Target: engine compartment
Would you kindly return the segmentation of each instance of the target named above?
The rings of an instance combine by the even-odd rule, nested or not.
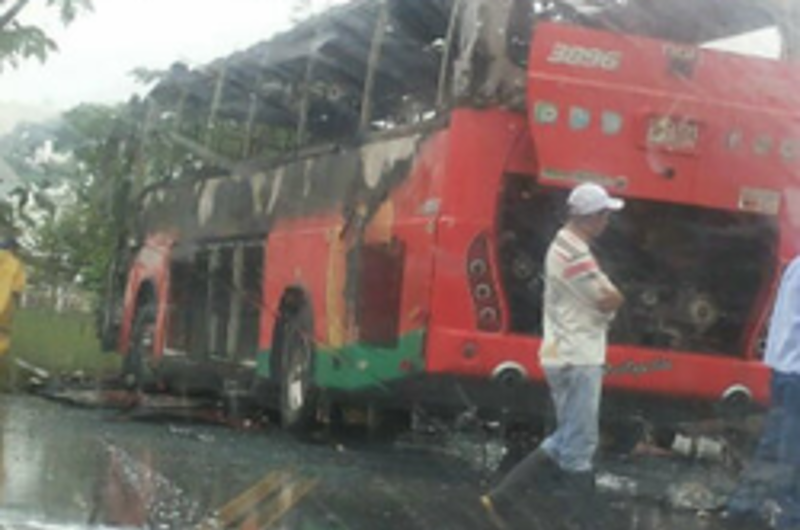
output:
[[[608,229],[595,246],[594,252],[602,267],[625,295],[627,302],[617,315],[609,335],[611,343],[646,346],[652,348],[735,356],[744,356],[747,326],[753,316],[759,296],[767,288],[776,268],[778,235],[777,220],[772,217],[744,212],[725,211],[678,204],[633,199],[627,201],[625,210],[613,217]],[[541,331],[544,256],[550,241],[566,219],[565,203],[567,191],[540,187],[530,175],[509,175],[505,180],[498,223],[498,246],[501,274],[510,313],[510,332],[539,335]]]

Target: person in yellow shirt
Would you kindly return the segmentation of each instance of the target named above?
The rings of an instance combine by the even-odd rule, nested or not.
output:
[[[19,305],[21,296],[26,284],[26,274],[24,266],[17,253],[19,248],[16,239],[8,238],[0,242],[0,358],[4,358],[8,353],[11,343],[11,331],[15,309]]]

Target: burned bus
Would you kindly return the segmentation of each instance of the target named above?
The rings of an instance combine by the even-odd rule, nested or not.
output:
[[[175,388],[206,387],[254,396],[267,407],[276,407],[286,428],[308,430],[333,403],[359,403],[385,410],[477,411],[480,415],[512,418],[545,409],[537,354],[541,332],[543,255],[562,219],[566,192],[578,182],[597,182],[628,201],[628,208],[611,224],[597,255],[628,299],[611,329],[606,383],[607,410],[630,410],[663,421],[714,413],[720,404],[764,403],[768,397],[768,371],[760,362],[767,320],[782,266],[800,250],[799,182],[798,69],[789,61],[756,58],[708,49],[706,43],[785,23],[776,7],[743,0],[589,2],[522,0],[356,0],[319,15],[275,38],[196,70],[176,66],[149,94],[135,181],[142,187],[133,222],[118,253],[101,332],[123,356],[128,380]]]

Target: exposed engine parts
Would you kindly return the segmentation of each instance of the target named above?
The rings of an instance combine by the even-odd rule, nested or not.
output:
[[[721,312],[713,296],[696,290],[692,285],[670,287],[662,286],[627,284],[622,280],[620,283],[628,298],[629,307],[626,312],[633,325],[642,326],[638,331],[642,336],[647,335],[651,345],[680,349],[684,348],[693,340],[701,337],[716,325],[721,317]]]
[[[775,258],[777,231],[771,218],[742,212],[731,212],[642,200],[629,200],[626,209],[615,217],[595,250],[598,260],[625,295],[626,303],[615,319],[610,336],[611,342],[683,351],[693,351],[737,356],[744,353],[745,328],[758,296],[767,285]],[[544,256],[549,242],[563,222],[564,192],[539,190],[532,176],[509,176],[506,183],[498,242],[503,278],[511,315],[513,331],[534,334],[541,333],[542,280]]]

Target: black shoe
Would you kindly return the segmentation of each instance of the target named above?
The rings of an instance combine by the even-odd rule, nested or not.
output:
[[[544,493],[549,493],[555,488],[559,478],[562,473],[557,463],[542,449],[537,449],[522,461],[504,477],[496,483],[490,494],[495,504],[516,505],[526,500],[531,494]]]
[[[480,502],[490,521],[497,530],[507,530],[510,528],[506,519],[500,512],[490,494],[487,494],[480,497]]]
[[[593,530],[602,527],[601,521],[603,517],[597,495],[594,472],[567,472],[563,474],[558,496],[560,502],[569,515],[569,527],[581,530]]]

